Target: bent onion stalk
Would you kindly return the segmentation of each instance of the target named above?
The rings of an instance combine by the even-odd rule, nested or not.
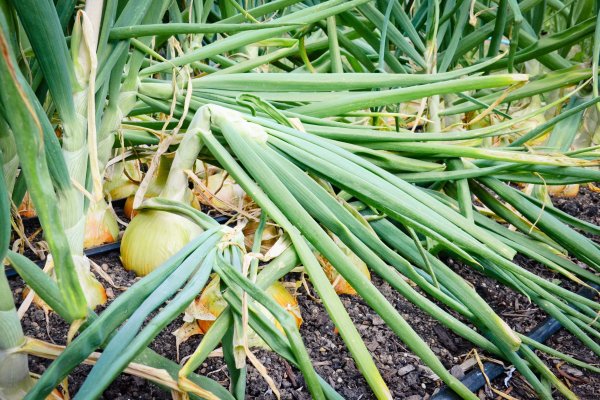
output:
[[[182,216],[159,210],[146,210],[142,208],[139,214],[134,218],[125,231],[121,246],[121,259],[125,268],[133,271],[140,275],[148,274],[162,262],[178,251],[190,240],[196,235],[202,233],[203,229],[190,220]],[[176,152],[164,186],[157,197],[183,203],[189,202],[190,191],[187,172],[194,170],[195,163],[202,146],[197,134],[206,116],[204,112],[197,112],[188,130],[184,136]]]
[[[160,157],[157,170],[144,194],[145,199],[158,196],[164,187],[167,178],[172,164],[173,159],[171,155],[164,154]],[[127,217],[131,219],[138,213],[133,207],[136,192],[139,188],[138,184],[133,192],[128,194],[124,207],[124,212]],[[141,176],[140,177],[140,181],[142,181]]]

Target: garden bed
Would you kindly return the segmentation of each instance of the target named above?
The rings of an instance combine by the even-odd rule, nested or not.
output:
[[[342,300],[376,362],[384,379],[397,399],[428,399],[441,385],[441,381],[410,352],[377,315],[370,310],[360,298],[353,296],[342,296]],[[357,369],[346,348],[321,304],[306,294],[305,289],[299,288],[298,298],[304,320],[300,331],[316,369],[341,395],[348,399],[369,399],[373,397],[363,377]],[[459,376],[460,365],[473,357],[473,346],[444,327],[403,298],[386,283],[375,277],[372,281],[384,295],[429,345],[445,366]],[[547,316],[523,296],[453,260],[445,261],[473,285],[477,291],[510,326],[522,333],[528,333]],[[256,354],[278,386],[283,399],[310,399],[309,395],[297,370],[274,353],[259,349]],[[600,392],[600,375],[561,364],[555,359],[543,356],[545,363],[582,399],[597,399]],[[111,384],[104,394],[104,399],[171,399],[170,394],[140,378],[123,374]],[[50,314],[50,338],[47,332],[44,312],[32,306],[21,321],[26,335],[58,344],[65,344],[68,325],[55,314]],[[556,206],[562,210],[589,222],[600,224],[600,194],[583,188],[578,197],[571,199],[555,199]],[[562,329],[546,342],[555,349],[591,364],[599,364],[600,360],[594,353]],[[136,279],[134,274],[124,270],[120,264],[118,250],[91,258],[110,275],[116,286],[130,286]],[[492,382],[494,387],[517,399],[536,399],[535,393],[516,371],[504,386],[506,373]],[[153,342],[150,347],[167,358],[177,361],[174,331],[183,323],[181,317],[169,325]],[[248,366],[247,398],[266,399],[275,398],[264,380],[253,367]],[[221,357],[210,357],[196,373],[214,378],[225,386],[229,384],[227,370]],[[544,267],[518,256],[516,263],[548,279],[559,279],[567,288],[573,286]],[[78,366],[69,377],[69,391],[74,394],[89,372],[90,366]],[[202,336],[196,336],[180,345],[180,357],[184,358],[194,351]],[[41,374],[50,361],[30,356],[31,371]],[[11,280],[16,303],[20,305],[23,282],[18,278]],[[103,282],[108,289],[109,301],[120,294],[121,290]],[[488,387],[479,391],[479,398],[498,398]],[[478,350],[479,357],[484,361],[487,354]],[[292,274],[287,279],[301,278]],[[30,223],[28,230],[36,227]]]

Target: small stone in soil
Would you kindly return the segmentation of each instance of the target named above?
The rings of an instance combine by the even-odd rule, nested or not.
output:
[[[372,343],[367,344],[367,348],[371,351],[375,351],[379,346],[378,342],[376,341],[370,342]]]
[[[416,372],[412,372],[407,375],[406,376],[406,381],[409,386],[413,386],[417,384],[419,380],[419,377],[417,373]]]
[[[562,370],[568,374],[574,377],[579,377],[583,376],[583,372],[575,368],[568,366],[562,366],[561,369]]]
[[[423,365],[419,365],[418,367],[419,371],[421,371],[422,374],[430,379],[436,380],[437,379],[438,379],[436,374],[428,367]]]
[[[403,367],[398,370],[398,374],[399,376],[403,376],[415,370],[415,367],[411,364],[409,364]]]
[[[465,376],[465,374],[461,366],[457,365],[454,365],[450,370],[451,375],[460,380]]]

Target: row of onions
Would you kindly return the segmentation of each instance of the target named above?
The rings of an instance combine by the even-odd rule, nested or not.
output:
[[[303,285],[319,298],[376,399],[393,398],[395,388],[389,388],[339,296],[359,296],[415,355],[463,399],[478,398],[448,371],[429,346],[371,280],[375,275],[442,325],[491,356],[513,365],[540,398],[578,397],[542,360],[540,352],[598,374],[599,367],[537,342],[507,324],[468,281],[444,262],[450,256],[527,298],[600,358],[600,304],[570,288],[600,286],[600,247],[592,238],[600,228],[555,208],[551,196],[575,196],[583,185],[600,181],[598,144],[600,21],[594,1],[527,0],[406,2],[401,0],[255,1],[65,1],[0,0],[0,259],[15,269],[27,286],[23,302],[54,312],[71,325],[67,346],[60,348],[24,335],[6,275],[0,272],[0,399],[70,398],[62,383],[82,362],[95,364],[73,398],[96,399],[123,372],[140,376],[180,396],[210,399],[245,399],[248,362],[261,373],[277,397],[279,388],[255,354],[255,347],[270,349],[300,371],[312,398],[343,398],[314,365],[300,333],[302,314],[295,292]],[[110,302],[85,249],[120,240],[121,265],[141,278]],[[179,365],[179,353],[164,358],[149,348],[151,341],[182,314],[184,323],[174,332],[177,346],[194,335],[203,335],[198,347]],[[229,374],[229,389],[196,371],[219,346]],[[55,359],[38,379],[29,374],[27,354]],[[559,279],[550,279],[513,261],[517,253],[535,261]],[[44,240],[24,235],[23,223],[37,217]],[[26,254],[27,247],[46,259],[43,271]],[[118,216],[112,204],[124,206]]]

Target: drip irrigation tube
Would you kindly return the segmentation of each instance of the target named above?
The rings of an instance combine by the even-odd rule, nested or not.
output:
[[[538,342],[543,343],[555,333],[560,330],[562,326],[556,319],[549,317],[534,328],[528,336],[532,339]],[[485,385],[486,381],[482,371],[477,368],[465,375],[461,381],[470,391],[475,392]],[[431,396],[431,400],[461,400],[460,396],[447,386],[443,386],[440,391]],[[506,370],[499,364],[488,362],[483,363],[485,375],[491,380],[495,379]],[[583,288],[577,293],[588,298],[593,298],[596,292],[588,288]],[[596,285],[590,285],[598,290],[600,287]]]

